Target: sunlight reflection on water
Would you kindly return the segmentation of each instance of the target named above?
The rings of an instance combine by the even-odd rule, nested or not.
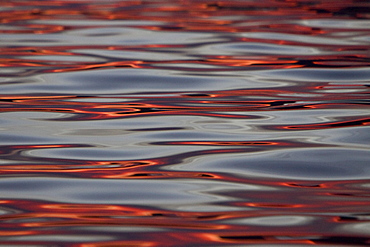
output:
[[[138,246],[361,246],[370,245],[369,217],[369,123],[369,44],[370,4],[365,1],[336,1],[335,5],[322,1],[208,1],[92,1],[14,1],[0,2],[0,88],[1,113],[0,120],[0,246],[71,246],[75,247]]]

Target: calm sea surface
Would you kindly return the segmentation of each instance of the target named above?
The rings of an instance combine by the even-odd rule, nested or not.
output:
[[[366,0],[234,0],[222,1],[200,0],[132,0],[110,1],[78,0],[7,0],[0,4],[0,246],[143,247],[168,246],[370,246],[370,2]]]

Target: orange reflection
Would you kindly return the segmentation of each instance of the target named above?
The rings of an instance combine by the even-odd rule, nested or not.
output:
[[[279,236],[279,232],[271,232],[271,235],[260,235],[256,232],[254,236],[250,232],[247,234],[240,233],[238,234],[208,234],[208,233],[200,235],[205,239],[212,242],[225,243],[223,244],[232,243],[254,245],[254,244],[261,245],[259,244],[268,245],[284,244],[289,245],[315,245],[315,241],[309,240],[310,236],[302,236],[293,234],[288,237],[286,236]]]
[[[80,1],[65,1],[59,0],[49,4],[42,1],[30,1],[4,2],[0,4],[5,9],[1,11],[1,23],[11,25],[17,28],[1,29],[0,33],[11,34],[34,34],[42,36],[46,34],[61,33],[65,31],[76,31],[81,29],[106,27],[105,21],[127,21],[129,24],[121,24],[126,27],[158,31],[174,32],[185,31],[215,33],[238,33],[242,34],[255,33],[277,33],[326,37],[336,32],[337,28],[322,28],[303,25],[299,21],[349,15],[354,18],[367,16],[365,12],[355,8],[366,8],[366,4],[354,1],[337,1],[335,6],[324,4],[320,2],[290,1],[281,1],[275,0],[258,2],[222,1],[213,2],[192,0],[171,2],[165,1],[150,2],[134,1],[115,1],[111,3],[107,3]],[[206,59],[194,60],[172,60],[162,61],[142,60],[91,62],[63,61],[37,61],[37,55],[81,55],[71,52],[72,49],[92,49],[133,51],[147,51],[154,48],[158,52],[171,48],[187,47],[186,45],[170,44],[122,45],[110,45],[62,46],[54,45],[39,47],[6,47],[0,49],[9,57],[0,61],[0,65],[6,67],[38,67],[43,68],[45,72],[61,72],[110,68],[156,68],[158,63],[165,67],[169,64],[183,63],[233,67],[258,68],[262,66],[269,69],[286,68],[315,67],[355,67],[368,65],[368,56],[360,54],[345,54],[341,56],[329,54],[323,55],[303,55],[299,56],[277,55],[259,55],[242,57],[238,55],[225,57],[214,55]],[[255,37],[237,37],[231,42],[254,42],[298,46],[302,45],[301,40],[266,39]],[[367,49],[366,45],[361,44],[344,47],[326,42],[325,46],[308,40],[306,42],[312,47],[323,47],[330,50],[346,49],[357,50]],[[94,25],[88,26],[64,23],[63,20],[80,22],[87,19],[99,21]],[[144,21],[149,23],[131,25],[130,21]],[[27,55],[33,58],[18,58]],[[342,27],[342,31],[348,31],[347,27]],[[49,21],[58,19],[59,23]],[[280,21],[283,16],[286,21]],[[363,32],[367,29],[357,29]],[[35,23],[31,21],[37,21],[42,23]],[[301,61],[309,61],[307,64]],[[348,9],[350,5],[353,9]]]
[[[12,95],[0,95],[0,99],[2,107],[1,112],[31,111],[65,113],[71,114],[69,118],[60,119],[57,121],[76,120],[97,120],[121,118],[166,115],[183,115],[206,116],[243,119],[252,119],[261,118],[252,112],[259,111],[285,110],[320,109],[334,109],[338,108],[347,109],[367,108],[366,94],[356,92],[351,95],[353,102],[343,102],[350,97],[348,93],[335,94],[335,102],[329,103],[321,103],[325,97],[334,97],[331,95],[318,95],[312,94],[312,97],[304,96],[305,103],[299,103],[303,99],[298,96],[295,88],[285,90],[271,90],[265,89],[257,90],[255,89],[245,90],[246,89],[214,92],[200,92],[194,96],[189,95],[165,96],[157,97],[154,93],[153,96],[141,97],[130,96],[122,97],[116,97],[116,99],[122,99],[123,102],[108,103],[92,102],[75,102],[72,100],[87,99],[100,99],[100,97],[82,96],[34,96]],[[369,118],[362,118],[353,120],[335,121],[331,123],[323,123],[292,126],[289,125],[276,128],[289,129],[304,129],[342,127],[351,126],[368,125]],[[278,98],[275,100],[266,100],[258,99],[258,97],[264,98],[264,96]],[[202,99],[205,95],[209,95],[207,100]],[[253,99],[243,98],[246,96],[255,98]],[[201,99],[194,99],[198,97]]]
[[[192,146],[195,151],[145,159],[97,160],[45,158],[29,154],[31,150],[94,147],[94,143],[82,144],[60,142],[50,143],[4,145],[0,147],[1,162],[0,171],[2,178],[41,176],[93,179],[174,179],[182,179],[202,183],[226,184],[234,189],[211,187],[210,191],[200,192],[206,201],[189,208],[162,203],[163,207],[150,205],[83,204],[3,198],[0,202],[0,233],[3,245],[95,247],[122,246],[146,246],[291,245],[369,245],[369,238],[365,231],[339,232],[347,222],[354,224],[367,222],[369,209],[368,180],[312,181],[246,176],[209,170],[199,171],[169,170],[170,166],[185,163],[185,159],[193,159],[220,154],[244,154],[282,149],[332,146],[335,144],[294,140],[292,136],[283,136],[295,130],[298,136],[310,137],[305,131],[369,126],[369,117],[361,116],[327,118],[322,122],[276,124],[276,115],[290,111],[351,110],[368,110],[369,88],[365,79],[334,84],[330,78],[324,81],[314,81],[309,75],[303,80],[266,77],[251,73],[259,70],[332,69],[364,68],[369,66],[368,28],[364,23],[370,18],[368,2],[351,0],[322,1],[289,0],[243,1],[230,0],[211,1],[201,0],[157,1],[123,0],[111,1],[61,0],[52,1],[34,0],[17,0],[0,2],[2,44],[0,51],[1,82],[4,87],[20,83],[20,93],[7,94],[5,89],[0,96],[1,113],[50,112],[63,114],[63,118],[46,119],[46,121],[65,121],[67,125],[85,121],[147,117],[192,116],[242,122],[244,127],[254,127],[253,131],[228,133],[243,138],[231,139],[220,137],[191,140],[187,138],[167,141],[151,141],[148,145],[185,147]],[[126,69],[166,71],[184,75],[203,73],[241,79],[240,88],[230,86],[223,90],[195,90],[156,93],[104,95],[62,94],[58,92],[47,94],[29,94],[21,87],[23,78],[33,78],[45,73],[62,73],[89,70]],[[78,37],[90,40],[109,33],[95,33],[94,29],[126,29],[142,31],[149,35],[173,34],[174,39],[124,42],[110,40],[94,44],[79,42]],[[293,219],[293,224],[263,225],[258,220],[251,224],[250,219],[272,220],[268,217],[282,218],[284,222]],[[283,137],[258,138],[247,136],[264,131]],[[124,130],[130,133],[152,130],[135,128]],[[96,240],[82,242],[82,236],[94,236]],[[177,59],[159,59],[163,55],[174,54]],[[181,40],[184,33],[200,37]],[[129,53],[130,57],[123,58],[119,53]],[[100,55],[90,54],[88,50],[97,51]],[[258,44],[263,48],[255,49],[252,44]],[[280,48],[269,51],[270,46]],[[152,56],[136,56],[142,53]]]
[[[298,125],[292,125],[273,127],[269,126],[268,128],[280,129],[295,130],[309,130],[333,128],[356,127],[354,126],[366,126],[370,124],[370,118],[366,118],[360,117],[359,118],[354,120],[340,121],[334,121],[327,123],[310,124]]]

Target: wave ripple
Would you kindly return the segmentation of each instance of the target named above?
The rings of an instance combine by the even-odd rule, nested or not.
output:
[[[71,246],[75,247],[140,246],[366,246],[370,244],[370,178],[369,160],[370,128],[369,106],[370,70],[369,42],[370,5],[367,1],[339,0],[334,2],[305,0],[219,1],[201,0],[97,1],[93,0],[23,1],[10,0],[0,2],[0,241],[3,246]]]

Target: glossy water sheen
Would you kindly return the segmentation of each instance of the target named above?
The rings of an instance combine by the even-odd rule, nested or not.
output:
[[[56,0],[9,0],[0,2],[0,104],[0,246],[61,246],[84,247],[139,246],[370,246],[370,118],[369,114],[370,58],[370,3],[365,0],[254,0],[244,1],[178,0],[122,1]]]

